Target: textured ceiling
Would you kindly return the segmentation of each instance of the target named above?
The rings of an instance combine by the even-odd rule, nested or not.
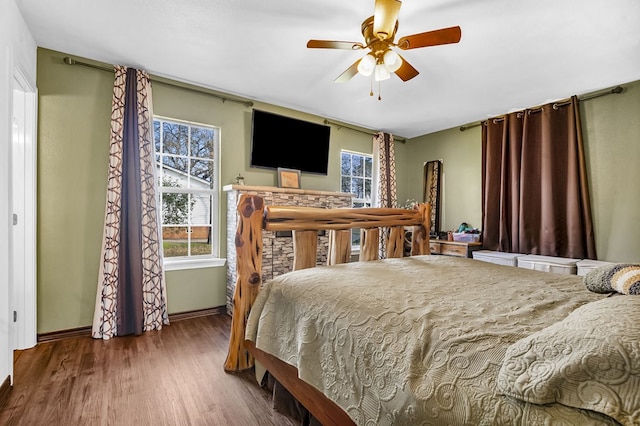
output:
[[[361,22],[373,14],[374,0],[182,0],[16,0],[38,46],[98,61],[136,67],[158,75],[251,99],[314,114],[331,120],[411,138],[577,94],[585,94],[640,79],[640,0],[548,0],[526,1],[504,0],[404,0],[399,14],[396,41],[402,36],[458,25],[463,29],[460,43],[403,51],[402,56],[421,73],[405,83],[395,76],[380,85],[382,101],[377,99],[378,87],[374,87],[375,96],[369,96],[371,79],[358,75],[345,84],[332,81],[362,55],[363,51],[306,49],[306,42],[311,38],[362,42]]]

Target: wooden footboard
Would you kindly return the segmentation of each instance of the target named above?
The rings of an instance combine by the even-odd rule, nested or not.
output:
[[[360,261],[378,260],[380,229],[388,229],[386,241],[386,257],[403,257],[405,227],[412,227],[411,255],[429,254],[430,204],[420,204],[413,210],[385,208],[329,209],[289,206],[265,206],[261,197],[244,194],[239,200],[237,209],[239,217],[235,239],[237,259],[237,279],[233,300],[234,306],[228,354],[224,367],[227,372],[242,371],[254,366],[254,356],[319,420],[324,424],[354,424],[345,413],[318,391],[299,379],[295,368],[257,349],[253,343],[245,340],[245,330],[250,311],[262,285],[262,231],[292,231],[294,250],[293,270],[316,267],[318,231],[324,230],[329,232],[328,264],[346,263],[351,259],[351,228],[359,228],[361,232]]]

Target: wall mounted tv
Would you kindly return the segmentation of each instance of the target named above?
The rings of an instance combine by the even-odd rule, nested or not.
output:
[[[254,109],[252,115],[252,133],[251,158],[250,163],[251,167],[271,168],[275,169],[279,167],[299,170],[305,172],[327,175],[330,137],[330,126],[318,124],[259,110]]]

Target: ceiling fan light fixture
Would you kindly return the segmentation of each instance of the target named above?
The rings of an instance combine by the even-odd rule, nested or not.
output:
[[[402,60],[400,56],[393,50],[389,49],[384,53],[383,57],[383,61],[385,66],[389,72],[394,72],[398,70],[402,64]]]
[[[376,60],[373,55],[369,53],[362,58],[358,64],[357,69],[359,73],[365,76],[370,76],[374,70],[376,66]]]
[[[375,67],[375,71],[374,75],[375,81],[381,81],[386,80],[390,78],[390,73],[386,66],[382,63],[381,64],[377,64]]]
[[[307,42],[307,48],[343,49],[350,50],[368,49],[365,55],[353,63],[334,80],[337,83],[344,83],[358,74],[371,78],[371,83],[389,79],[392,72],[405,83],[415,77],[420,73],[395,50],[405,50],[456,43],[461,40],[461,29],[458,25],[414,34],[402,37],[398,42],[394,42],[398,27],[398,18],[402,0],[375,0],[374,14],[365,19],[361,25],[361,32],[365,43],[360,42],[329,40],[318,40],[312,39]]]

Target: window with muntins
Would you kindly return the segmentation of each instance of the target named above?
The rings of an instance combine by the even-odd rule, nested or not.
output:
[[[373,169],[373,155],[343,150],[341,153],[341,192],[353,193],[355,196],[352,201],[352,207],[356,208],[367,207],[371,207],[372,193]],[[360,246],[360,229],[352,229],[352,246]]]
[[[155,116],[154,121],[154,136],[157,173],[157,184],[161,208],[162,235],[165,264],[174,262],[213,259],[218,257],[218,221],[216,215],[219,196],[218,186],[219,174],[219,146],[220,132],[219,128],[207,125],[162,118]]]

